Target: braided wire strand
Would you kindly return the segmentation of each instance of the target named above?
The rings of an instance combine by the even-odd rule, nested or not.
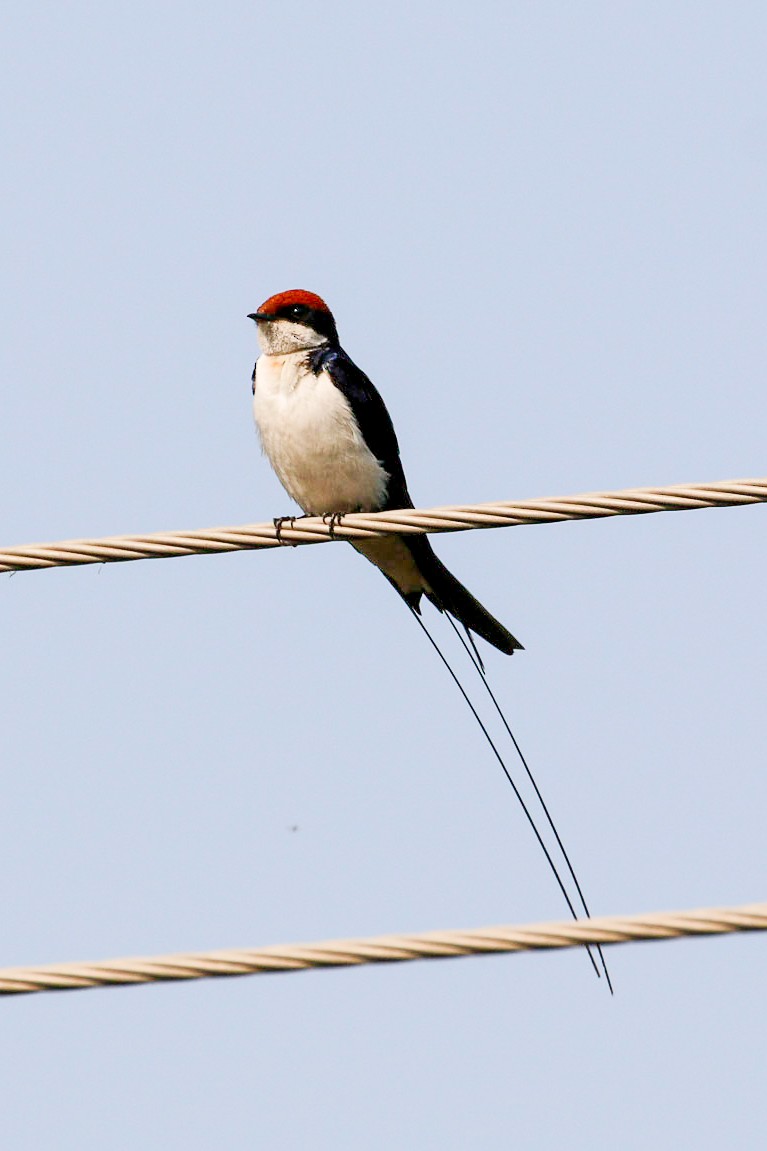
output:
[[[247,949],[235,949],[89,962],[0,969],[0,995],[223,977],[433,959],[570,948],[589,943],[606,945],[767,930],[767,902],[734,907],[596,918],[585,920],[396,935]]]
[[[394,534],[442,533],[660,512],[743,505],[767,502],[767,477],[707,483],[630,489],[516,502],[503,502],[435,508],[347,514],[338,525],[316,517],[290,519],[279,528],[270,523],[72,540],[12,547],[0,550],[0,573],[66,566],[266,549],[288,544],[297,546],[339,540],[359,540]]]

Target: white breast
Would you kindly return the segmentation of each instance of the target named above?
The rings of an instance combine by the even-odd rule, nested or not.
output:
[[[319,515],[380,508],[385,499],[389,475],[366,446],[347,400],[324,371],[315,376],[308,364],[305,351],[284,355],[263,355],[257,360],[254,397],[254,414],[264,451],[285,489],[306,513]]]

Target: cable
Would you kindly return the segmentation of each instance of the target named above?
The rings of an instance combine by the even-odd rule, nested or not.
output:
[[[316,544],[330,541],[377,538],[389,534],[419,534],[526,525],[678,510],[689,510],[767,502],[767,477],[699,484],[614,491],[510,503],[499,503],[367,513],[351,513],[331,525],[318,517],[297,518],[290,526],[283,525],[278,529],[274,522],[206,529],[61,541],[55,543],[23,545],[0,550],[0,572],[22,571],[31,569],[273,548],[285,545]]]
[[[359,966],[364,964],[483,955],[633,942],[767,930],[767,902],[734,907],[629,916],[611,916],[587,920],[383,936],[313,943],[211,951],[102,961],[0,969],[0,994],[10,994],[294,971],[315,968]]]

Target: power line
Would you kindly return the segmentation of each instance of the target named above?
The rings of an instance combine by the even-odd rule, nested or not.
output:
[[[0,969],[0,991],[2,995],[61,990],[305,970],[309,968],[337,968],[371,964],[569,948],[586,945],[603,945],[767,930],[767,902],[734,907],[596,918],[585,920],[381,936],[323,942],[212,951],[78,963]]]
[[[318,517],[299,517],[278,527],[271,523],[61,541],[52,543],[23,545],[0,550],[0,573],[30,569],[274,548],[286,544],[297,546],[339,540],[369,539],[392,534],[440,533],[650,513],[743,505],[767,502],[767,477],[708,483],[619,490],[517,502],[504,502],[344,515],[340,523],[329,523]]]

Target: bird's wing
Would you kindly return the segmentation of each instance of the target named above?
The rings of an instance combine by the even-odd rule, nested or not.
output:
[[[398,442],[390,416],[382,398],[371,381],[354,363],[342,349],[322,349],[312,357],[312,369],[317,374],[324,370],[348,402],[367,446],[389,475],[386,499],[380,510],[410,508],[414,506],[408,491],[400,456]]]
[[[425,594],[440,611],[446,611],[465,626],[504,652],[510,654],[522,645],[471,594],[438,559],[427,536],[400,536],[382,548],[377,545],[372,555],[366,545],[356,544],[359,550],[378,566],[411,607],[418,613],[421,595]],[[414,506],[407,489],[396,436],[389,414],[382,399],[372,383],[341,349],[323,348],[313,354],[310,365],[317,375],[324,370],[349,403],[366,444],[390,476],[386,500],[380,510],[410,508]],[[405,564],[404,583],[401,565],[401,548],[404,543],[424,584],[421,589],[408,584],[412,576],[412,566]]]

